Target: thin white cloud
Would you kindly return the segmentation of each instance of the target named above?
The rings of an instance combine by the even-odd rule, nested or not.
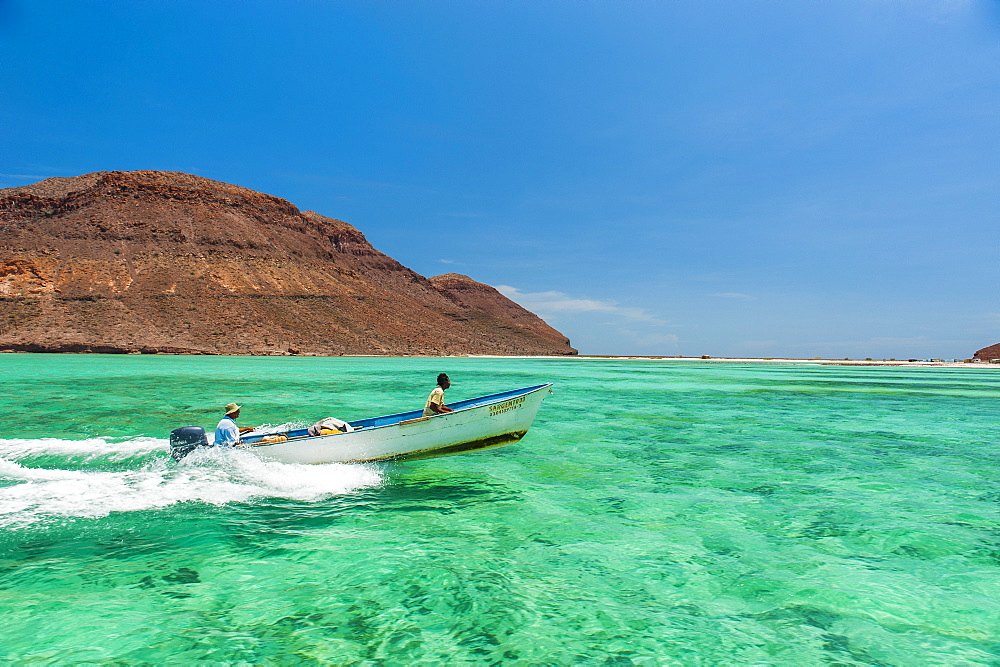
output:
[[[439,259],[438,261],[439,263],[448,264],[455,264],[457,263],[453,260],[445,259]]]
[[[662,325],[667,323],[640,308],[618,306],[617,303],[584,298],[576,298],[558,291],[551,291],[532,293],[521,292],[518,288],[507,285],[500,285],[495,288],[507,298],[544,317],[563,314],[598,313],[613,314],[628,321]]]

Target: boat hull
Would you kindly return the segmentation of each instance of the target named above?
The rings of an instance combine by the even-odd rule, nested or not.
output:
[[[369,462],[391,460],[412,460],[433,458],[498,447],[519,441],[527,433],[550,386],[546,384],[450,404],[454,412],[422,418],[420,410],[350,423],[357,429],[353,432],[314,437],[290,434],[287,441],[275,443],[248,443],[244,446],[259,455],[287,463],[318,464],[340,462]]]

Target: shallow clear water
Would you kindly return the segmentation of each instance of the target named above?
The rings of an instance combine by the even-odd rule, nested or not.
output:
[[[0,444],[0,662],[22,662],[423,663],[676,664],[997,664],[1000,660],[1000,374],[991,369],[907,369],[560,359],[279,358],[62,355],[0,355],[6,437]],[[405,464],[297,466],[259,460],[247,452],[203,452],[175,464],[166,454],[166,433],[180,425],[215,426],[220,406],[233,400],[244,404],[242,424],[308,422],[330,415],[353,419],[419,407],[442,370],[453,377],[450,401],[551,380],[556,384],[523,442],[498,450]]]

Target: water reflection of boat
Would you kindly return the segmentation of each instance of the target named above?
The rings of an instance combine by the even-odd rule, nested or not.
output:
[[[544,398],[552,384],[543,384],[479,397],[447,404],[454,412],[425,417],[420,410],[348,422],[354,431],[313,436],[304,428],[277,433],[243,435],[238,446],[261,456],[284,462],[312,464],[339,462],[366,462],[386,460],[410,460],[438,457],[506,445],[520,440],[528,431]],[[196,427],[175,430],[171,437],[171,451],[178,460],[197,445],[207,445],[207,441],[182,444],[176,432],[193,429],[204,432]]]

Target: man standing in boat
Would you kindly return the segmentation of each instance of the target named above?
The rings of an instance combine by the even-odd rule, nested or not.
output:
[[[450,380],[447,374],[442,373],[437,376],[437,386],[433,389],[428,398],[423,411],[423,416],[432,416],[454,411],[444,404],[444,391],[450,387]]]
[[[225,415],[220,421],[215,432],[214,442],[215,446],[234,446],[239,443],[240,430],[237,426],[235,421],[240,415],[241,406],[234,403],[230,403],[225,406]]]

